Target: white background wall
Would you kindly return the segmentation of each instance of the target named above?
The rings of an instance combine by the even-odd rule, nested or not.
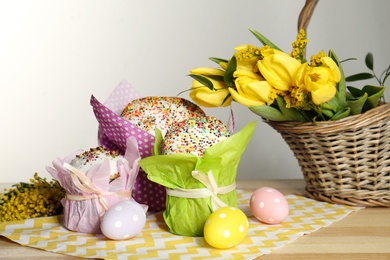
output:
[[[122,80],[126,80],[144,95],[175,95],[191,86],[191,80],[187,75],[190,69],[202,66],[215,66],[207,57],[213,56],[230,58],[234,46],[245,43],[259,44],[247,28],[252,28],[264,34],[288,53],[295,38],[297,18],[305,0],[212,0],[127,0],[60,0],[10,1],[0,0],[0,182],[27,181],[36,172],[45,177],[51,177],[44,169],[57,157],[62,157],[78,149],[88,149],[97,145],[97,124],[89,103],[91,93],[103,102],[115,86]],[[390,0],[322,0],[318,4],[308,30],[309,42],[308,53],[313,54],[333,47],[340,59],[355,57],[360,59],[343,65],[347,75],[364,70],[364,56],[369,51],[373,53],[377,70],[382,71],[390,62],[390,15]],[[238,179],[269,178],[301,178],[301,174],[294,156],[280,136],[267,125],[259,121],[256,131],[242,159],[239,169]],[[234,106],[237,129],[258,118],[247,109],[236,104]],[[227,121],[228,109],[211,109],[206,112]],[[386,90],[387,98],[390,90]]]

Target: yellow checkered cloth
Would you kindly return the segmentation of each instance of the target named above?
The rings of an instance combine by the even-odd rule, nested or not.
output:
[[[287,195],[286,198],[289,204],[290,214],[282,224],[272,225],[262,224],[254,217],[249,208],[249,199],[252,194],[241,190],[237,190],[239,205],[240,209],[244,211],[248,217],[250,226],[245,240],[235,247],[223,250],[212,248],[206,244],[202,237],[184,237],[169,233],[162,216],[162,211],[148,216],[146,224],[141,234],[128,240],[122,241],[107,240],[103,235],[85,234],[70,231],[62,226],[60,216],[31,219],[26,220],[0,223],[0,234],[22,245],[41,249],[61,254],[87,258],[110,259],[253,259],[262,255],[270,253],[280,247],[293,241],[301,236],[315,231],[345,217],[350,213],[358,210],[361,208],[326,203],[313,200],[301,196]]]

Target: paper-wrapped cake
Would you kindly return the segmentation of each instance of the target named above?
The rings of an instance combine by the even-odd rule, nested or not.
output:
[[[179,122],[168,131],[164,139],[158,128],[156,132],[156,140],[154,148],[154,155],[140,160],[140,165],[150,180],[166,187],[167,196],[166,209],[163,214],[164,220],[172,233],[187,236],[202,236],[205,222],[207,218],[211,213],[219,208],[227,206],[237,207],[237,198],[235,188],[235,182],[238,164],[255,128],[255,122],[249,124],[232,136],[222,122],[212,117],[194,118]]]
[[[155,129],[158,128],[161,132],[166,133],[174,123],[193,117],[204,117],[205,114],[201,108],[195,104],[185,99],[177,97],[163,97],[155,96],[141,97],[136,90],[123,80],[114,90],[103,104],[98,101],[95,97],[91,96],[91,103],[94,113],[99,124],[98,136],[99,144],[108,149],[116,149],[122,152],[126,150],[126,139],[133,136],[137,141],[141,157],[145,158],[152,155],[152,152],[155,141]],[[134,186],[133,195],[135,200],[140,203],[148,205],[150,212],[159,211],[165,209],[165,188],[158,184],[148,180],[144,171],[140,170]]]
[[[63,219],[64,226],[70,230],[86,233],[101,233],[100,226],[101,218],[108,209],[113,205],[119,202],[127,200],[133,200],[132,195],[133,186],[139,170],[139,166],[138,162],[140,159],[137,142],[134,138],[127,138],[127,146],[124,155],[120,155],[118,151],[108,150],[100,146],[86,151],[77,151],[69,155],[62,159],[57,159],[53,161],[53,167],[47,167],[48,172],[59,182],[66,192],[66,197],[61,200],[64,214]]]

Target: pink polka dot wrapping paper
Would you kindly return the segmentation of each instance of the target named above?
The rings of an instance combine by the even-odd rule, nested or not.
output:
[[[118,85],[112,92],[104,103],[99,102],[93,95],[91,98],[90,103],[96,118],[99,124],[98,133],[98,143],[108,149],[114,149],[124,152],[126,149],[126,140],[131,136],[135,137],[137,141],[140,153],[142,158],[150,156],[155,140],[154,136],[144,131],[120,116],[123,110],[131,100],[142,97],[130,84],[125,81],[121,81]],[[149,211],[153,212],[165,209],[165,199],[166,195],[165,188],[147,179],[146,173],[140,168],[133,190],[133,197],[138,203],[149,205]]]
[[[41,249],[59,254],[75,256],[85,258],[93,258],[114,260],[131,259],[253,259],[260,256],[271,253],[304,235],[325,227],[345,217],[349,214],[361,208],[327,203],[295,195],[287,195],[286,198],[289,204],[290,215],[280,224],[274,225],[261,224],[251,213],[249,207],[250,191],[236,190],[240,209],[247,215],[249,222],[249,229],[246,237],[241,243],[230,249],[221,250],[210,247],[202,237],[189,237],[174,235],[168,232],[161,212],[148,215],[146,224],[141,234],[128,240],[120,241],[109,240],[101,235],[87,234],[68,231],[61,224],[61,216],[50,217],[0,223],[0,234],[22,245]]]

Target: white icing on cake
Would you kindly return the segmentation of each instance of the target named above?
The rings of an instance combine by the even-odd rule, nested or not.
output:
[[[119,155],[118,151],[110,151],[106,150],[102,147],[98,147],[96,148],[92,148],[88,151],[83,152],[83,153],[78,155],[72,160],[70,164],[82,172],[86,174],[91,169],[95,167],[100,167],[104,160],[107,159],[109,160],[110,168],[110,175],[112,180],[119,176],[118,167],[118,161],[123,160],[123,156]]]

